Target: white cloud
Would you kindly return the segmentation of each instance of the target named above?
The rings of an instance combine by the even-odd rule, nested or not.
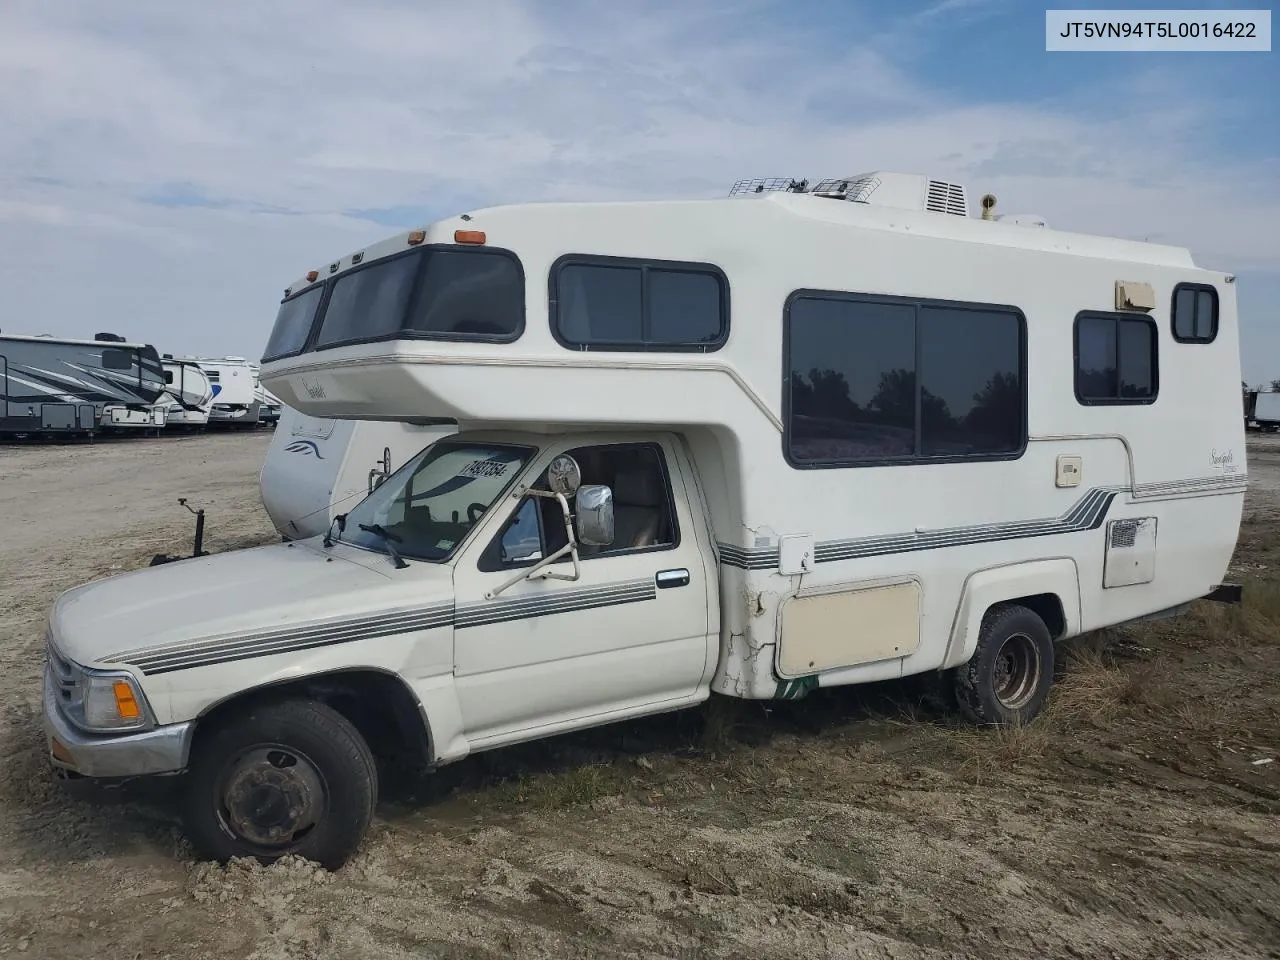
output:
[[[885,42],[893,23],[859,47],[833,43],[820,24],[795,22],[764,5],[645,4],[642,13],[612,5],[496,0],[473,4],[277,0],[270,4],[9,0],[0,11],[0,281],[6,291],[6,325],[79,335],[107,328],[154,340],[162,350],[253,354],[263,344],[282,287],[304,270],[391,231],[343,211],[413,206],[443,212],[510,200],[721,194],[739,177],[843,175],[878,166],[960,178],[976,193],[996,191],[1005,210],[1033,210],[1066,228],[1186,244],[1202,262],[1226,269],[1280,271],[1278,168],[1209,154],[1192,132],[1212,108],[1213,98],[1153,72],[1077,101],[1034,104],[962,102],[907,71]],[[944,0],[918,13],[937,26],[990,12],[997,4]],[[201,205],[162,207],[145,200],[165,195]]]

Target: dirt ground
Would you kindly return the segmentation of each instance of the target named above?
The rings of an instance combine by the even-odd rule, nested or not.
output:
[[[73,797],[53,782],[43,756],[38,716],[44,617],[57,592],[97,576],[146,564],[153,553],[188,550],[193,519],[175,502],[180,495],[209,510],[209,550],[269,542],[275,535],[258,501],[257,474],[270,437],[264,433],[58,447],[0,447],[0,933],[0,955],[60,958],[489,958],[500,957],[1280,958],[1280,441],[1250,440],[1251,491],[1234,572],[1248,584],[1243,609],[1204,604],[1185,617],[1082,638],[1060,649],[1060,679],[1042,721],[1004,735],[970,731],[935,711],[906,683],[830,692],[793,704],[727,704],[476,757],[429,778],[390,785],[370,839],[346,869],[330,875],[302,863],[220,867],[192,862],[163,796]]]

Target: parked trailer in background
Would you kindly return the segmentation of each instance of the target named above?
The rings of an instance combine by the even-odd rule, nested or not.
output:
[[[260,405],[259,419],[261,423],[273,427],[277,425],[281,417],[283,403],[261,384],[259,376],[259,368],[257,364],[252,364],[255,375],[255,388]]]
[[[458,432],[426,447],[351,509],[329,535],[173,563],[84,585],[60,596],[52,610],[44,712],[53,764],[93,776],[183,772],[185,832],[203,856],[307,857],[335,867],[355,851],[377,805],[377,750],[406,750],[431,767],[509,744],[698,704],[716,696],[798,700],[814,690],[926,674],[951,688],[958,711],[977,726],[1031,723],[1049,698],[1058,640],[1114,624],[1183,612],[1196,598],[1237,599],[1240,592],[1222,583],[1238,534],[1247,483],[1234,276],[1196,265],[1187,249],[1055,231],[1036,219],[971,218],[963,185],[888,171],[820,182],[745,183],[720,200],[532,204],[473,210],[347,254],[289,285],[263,360],[263,382],[287,404],[312,417],[458,422]]]
[[[167,353],[162,359],[167,390],[162,401],[166,409],[166,424],[171,427],[203,429],[208,423],[213,395],[212,383],[204,370],[194,361],[174,358]]]
[[[210,379],[214,394],[208,422],[210,426],[249,429],[256,428],[260,419],[261,399],[255,385],[258,375],[254,365],[239,357],[220,358],[194,358]]]
[[[93,340],[82,340],[0,334],[0,435],[91,436],[103,427],[153,426],[155,404],[166,389],[160,357],[152,345],[128,342],[114,334],[100,334]]]
[[[1272,432],[1280,430],[1280,392],[1257,392],[1253,409],[1253,419],[1263,431]]]
[[[290,540],[322,535],[329,529],[335,516],[345,513],[410,458],[435,440],[454,432],[455,426],[420,426],[397,421],[386,422],[313,418],[285,405],[260,474],[262,504],[282,538]]]

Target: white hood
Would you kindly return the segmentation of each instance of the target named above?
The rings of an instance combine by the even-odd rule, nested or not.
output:
[[[388,558],[340,544],[326,549],[311,541],[258,547],[151,567],[89,583],[65,592],[56,599],[51,616],[52,636],[60,654],[86,667],[118,663],[117,654],[207,638],[293,627],[339,617],[371,615],[452,597],[452,568],[415,562],[409,569],[395,570]]]

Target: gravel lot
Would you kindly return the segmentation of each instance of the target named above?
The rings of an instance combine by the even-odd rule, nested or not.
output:
[[[1000,735],[971,732],[930,711],[907,684],[825,693],[801,704],[725,704],[473,758],[424,781],[390,784],[371,837],[350,865],[332,876],[302,863],[218,867],[191,861],[162,794],[76,797],[51,782],[38,720],[43,621],[57,592],[90,579],[146,564],[153,553],[188,551],[193,518],[175,502],[182,495],[208,510],[207,548],[215,551],[268,542],[275,536],[258,500],[258,473],[270,436],[266,432],[64,446],[0,446],[0,789],[0,955],[70,958],[541,957],[1280,958],[1280,539],[1280,440],[1250,439],[1251,492],[1235,568],[1248,584],[1244,610],[1205,605],[1186,617],[1079,639],[1064,649],[1062,673],[1046,717],[1028,729]]]

